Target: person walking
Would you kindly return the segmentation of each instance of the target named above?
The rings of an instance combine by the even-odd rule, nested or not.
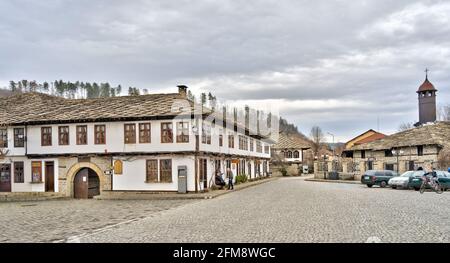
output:
[[[233,181],[234,176],[232,170],[229,168],[227,168],[227,172],[228,184],[228,190],[234,190],[234,186]]]

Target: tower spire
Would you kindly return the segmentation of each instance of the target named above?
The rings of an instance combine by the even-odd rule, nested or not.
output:
[[[429,70],[427,67],[425,70],[426,76],[426,80],[428,80],[428,76]]]

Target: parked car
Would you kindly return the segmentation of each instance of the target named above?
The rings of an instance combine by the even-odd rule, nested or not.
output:
[[[361,178],[361,182],[362,184],[366,184],[369,188],[373,187],[374,185],[378,185],[383,188],[387,186],[390,179],[394,177],[398,176],[398,173],[388,170],[370,170],[365,172],[363,176]]]
[[[438,177],[438,181],[441,185],[444,191],[450,189],[450,173],[445,171],[435,171]],[[413,178],[410,184],[410,187],[414,188],[417,191],[419,191],[422,184],[422,176],[418,175]]]
[[[388,183],[392,188],[393,189],[401,188],[406,189],[410,188],[410,185],[413,179],[414,178],[423,176],[425,172],[423,171],[407,171],[400,176],[391,178]]]

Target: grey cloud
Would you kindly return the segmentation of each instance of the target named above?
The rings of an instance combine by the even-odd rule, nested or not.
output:
[[[292,0],[236,1],[158,1],[82,0],[78,1],[56,0],[33,1],[29,0],[2,0],[0,4],[0,58],[0,84],[7,85],[7,81],[25,78],[41,81],[57,79],[95,81],[109,81],[114,84],[147,88],[151,91],[173,91],[176,84],[184,83],[195,91],[210,90],[225,100],[283,99],[289,101],[315,100],[321,102],[332,99],[343,101],[366,101],[372,105],[383,105],[379,108],[358,103],[352,106],[334,109],[288,108],[282,113],[297,123],[306,134],[312,124],[317,124],[340,133],[342,138],[348,138],[365,129],[373,128],[378,115],[383,121],[385,131],[394,131],[400,122],[417,120],[415,91],[424,79],[424,67],[432,68],[431,78],[439,91],[439,103],[450,101],[450,50],[449,3],[442,1],[374,1],[305,1]]]

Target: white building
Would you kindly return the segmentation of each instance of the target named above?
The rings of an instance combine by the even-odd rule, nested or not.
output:
[[[272,155],[272,162],[274,170],[284,171],[286,175],[295,176],[302,174],[303,170],[303,165],[308,165],[308,162],[305,161],[306,152],[311,148],[311,142],[305,138],[297,134],[290,134],[282,132],[279,135],[277,143],[272,147],[273,154]]]
[[[214,174],[216,170],[226,173],[226,167],[230,167],[235,175],[245,174],[250,178],[267,176],[269,170],[270,150],[270,142],[266,142],[263,137],[251,134],[249,130],[234,123],[225,123],[219,118],[213,119],[195,109],[194,103],[186,98],[186,87],[180,87],[178,93],[77,100],[72,100],[36,93],[26,93],[7,97],[0,102],[0,148],[3,154],[0,154],[0,192],[56,192],[66,196],[85,198],[100,194],[103,190],[138,191],[177,191],[185,186],[189,192],[201,191],[211,187],[214,183]],[[178,179],[186,171],[186,182]]]

